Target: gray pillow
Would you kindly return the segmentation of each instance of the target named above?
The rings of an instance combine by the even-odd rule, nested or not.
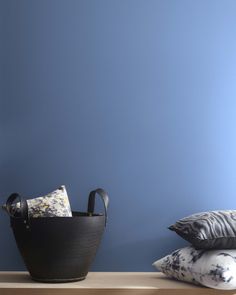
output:
[[[197,213],[179,220],[168,228],[173,231],[192,244],[195,248],[200,249],[231,249],[236,248],[236,210],[222,210],[220,211],[214,211]]]

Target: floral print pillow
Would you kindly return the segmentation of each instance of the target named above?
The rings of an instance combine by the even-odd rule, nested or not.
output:
[[[71,217],[72,213],[69,200],[66,189],[64,185],[63,185],[54,191],[44,196],[42,196],[32,199],[27,199],[29,217],[37,218],[40,217]],[[12,205],[12,209],[16,214],[19,213],[20,208],[20,204],[19,202],[17,203]]]

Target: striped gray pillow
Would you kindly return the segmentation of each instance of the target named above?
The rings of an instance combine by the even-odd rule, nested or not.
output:
[[[189,216],[179,220],[168,228],[173,231],[189,242],[197,249],[231,249],[236,248],[236,210],[223,210],[219,211],[215,211],[203,212],[195,214]]]

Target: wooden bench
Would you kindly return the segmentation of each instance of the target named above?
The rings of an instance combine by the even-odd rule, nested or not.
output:
[[[148,272],[90,272],[87,277],[86,280],[78,282],[53,284],[51,283],[41,283],[32,281],[27,272],[0,272],[0,295],[156,295],[208,295],[219,295],[232,294],[236,295],[236,291],[224,291],[211,289],[197,286],[168,279],[162,273]]]

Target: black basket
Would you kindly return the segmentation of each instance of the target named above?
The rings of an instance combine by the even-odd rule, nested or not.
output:
[[[7,199],[6,208],[10,215],[11,223],[17,245],[26,266],[32,278],[35,280],[43,282],[59,282],[76,281],[85,279],[91,264],[95,256],[98,247],[100,243],[107,220],[107,210],[109,199],[105,191],[101,189],[96,189],[90,193],[88,204],[88,212],[73,212],[73,217],[50,217],[28,218],[28,209],[27,202],[21,198],[18,194],[13,194]],[[105,214],[94,214],[95,198],[97,194],[102,198],[105,210]],[[20,200],[21,217],[16,217],[11,214],[11,205],[17,198]]]

